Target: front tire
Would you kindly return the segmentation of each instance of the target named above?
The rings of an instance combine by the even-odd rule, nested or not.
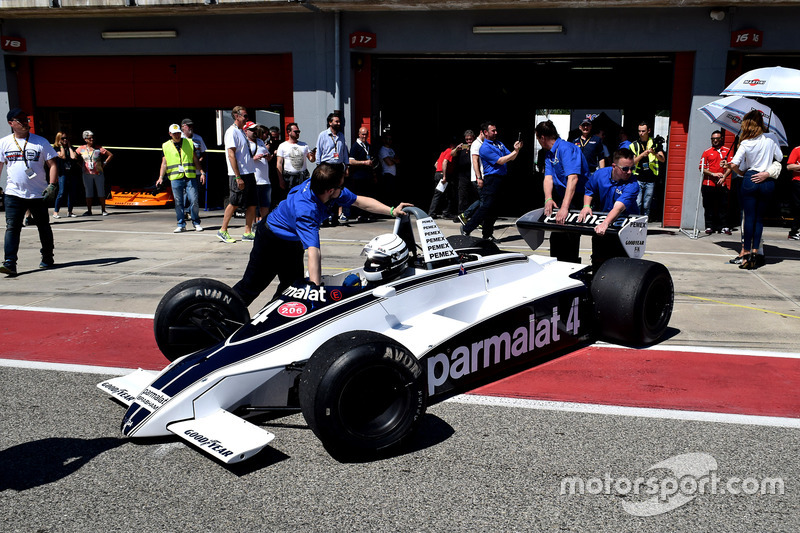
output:
[[[160,301],[154,316],[154,333],[157,344],[162,353],[171,361],[183,356],[218,344],[234,333],[237,329],[251,319],[246,305],[238,295],[227,285],[215,280],[204,278],[197,278],[180,283],[168,291]]]
[[[597,333],[603,339],[631,345],[640,345],[651,344],[663,336],[668,326],[674,302],[674,290],[671,276],[667,268],[662,264],[639,259],[617,257],[605,261],[598,270],[591,283],[591,291],[594,302]]]
[[[371,332],[358,331],[338,335],[319,348],[309,360],[302,374],[299,393],[302,412],[309,426],[333,456],[342,459],[358,459],[371,456],[380,451],[399,446],[410,438],[418,427],[426,409],[427,399],[422,369],[414,355],[408,350],[385,336]]]

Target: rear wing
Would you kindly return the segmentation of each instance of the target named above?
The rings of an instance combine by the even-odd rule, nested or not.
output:
[[[549,216],[544,215],[544,208],[540,208],[524,215],[517,220],[516,225],[520,234],[533,251],[543,243],[545,231],[558,231],[575,233],[585,235],[595,235],[595,227],[604,222],[608,213],[596,212],[582,222],[578,222],[580,211],[571,209],[564,224],[555,223],[556,210]],[[621,215],[610,224],[603,238],[612,239],[618,239],[628,256],[632,258],[640,258],[644,255],[646,244],[648,216],[644,215]]]

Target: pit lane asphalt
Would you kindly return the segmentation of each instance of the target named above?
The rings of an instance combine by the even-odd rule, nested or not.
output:
[[[118,429],[123,410],[94,388],[103,375],[0,367],[0,436],[0,515],[4,531],[443,531],[687,531],[795,531],[800,530],[797,429],[657,419],[445,403],[431,407],[414,447],[401,455],[363,464],[341,464],[330,458],[298,414],[264,423],[278,437],[253,463],[227,468],[173,439],[140,443],[119,438]],[[173,235],[174,217],[172,211],[114,211],[111,216],[59,220],[54,224],[58,269],[39,271],[35,228],[24,230],[18,278],[0,280],[0,304],[153,314],[160,296],[171,286],[189,277],[208,276],[232,284],[240,278],[250,244],[225,245],[214,237],[222,212],[203,213],[206,232]],[[676,293],[671,335],[661,346],[682,345],[798,352],[798,289],[796,281],[800,244],[786,240],[784,229],[767,229],[768,266],[749,273],[726,263],[739,244],[734,237],[704,237],[693,241],[678,232],[651,227],[647,258],[665,263],[673,274]],[[701,451],[717,459],[720,477],[781,477],[785,483],[785,495],[704,494],[678,509],[654,517],[636,517],[623,512],[619,494],[560,495],[561,480],[567,476],[635,478],[666,457]],[[392,229],[390,220],[322,230],[325,271],[331,272],[360,264],[359,248],[374,235]],[[525,251],[510,218],[498,230],[504,248]],[[457,224],[443,222],[445,234],[456,233]],[[35,324],[19,325],[34,336]]]

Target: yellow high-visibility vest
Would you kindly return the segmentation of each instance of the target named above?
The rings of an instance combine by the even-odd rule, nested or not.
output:
[[[179,151],[172,140],[163,143],[162,148],[166,161],[166,176],[171,180],[196,177],[196,171],[194,163],[194,144],[188,139],[182,137],[181,144],[181,150]]]

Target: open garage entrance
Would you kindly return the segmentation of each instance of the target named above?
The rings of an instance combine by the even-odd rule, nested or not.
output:
[[[221,207],[228,190],[226,165],[222,148],[217,142],[216,109],[228,110],[237,105],[276,112],[285,120],[291,121],[293,114],[292,65],[290,53],[254,56],[190,56],[52,57],[20,58],[17,80],[20,97],[27,94],[28,101],[20,101],[24,108],[33,110],[36,132],[52,141],[58,131],[64,130],[73,144],[82,145],[81,131],[93,130],[97,143],[111,149],[115,156],[106,173],[106,190],[115,185],[126,187],[142,187],[154,185],[158,176],[162,143],[169,139],[168,126],[189,117],[194,121],[196,132],[202,136],[210,152],[207,159],[209,182],[208,207]],[[247,82],[232,84],[231,73],[247,72]],[[202,206],[206,195],[201,194]]]
[[[433,169],[435,161],[452,136],[460,137],[466,129],[478,130],[481,122],[490,119],[497,123],[501,141],[510,147],[521,132],[525,146],[510,171],[502,202],[504,215],[518,215],[542,203],[541,175],[534,172],[534,129],[537,110],[611,109],[624,110],[626,127],[635,132],[635,125],[642,120],[652,121],[659,112],[669,111],[672,104],[674,67],[674,57],[667,55],[627,55],[619,56],[534,57],[484,56],[447,57],[435,56],[376,56],[371,58],[372,79],[375,87],[371,114],[373,135],[390,127],[396,151],[402,162],[397,171],[406,189],[405,197],[426,209],[433,190]],[[652,212],[660,220],[663,189],[661,198],[654,200]],[[562,138],[569,138],[570,132],[560,131]],[[373,137],[373,144],[378,147],[378,139]],[[608,142],[616,147],[615,139]]]

